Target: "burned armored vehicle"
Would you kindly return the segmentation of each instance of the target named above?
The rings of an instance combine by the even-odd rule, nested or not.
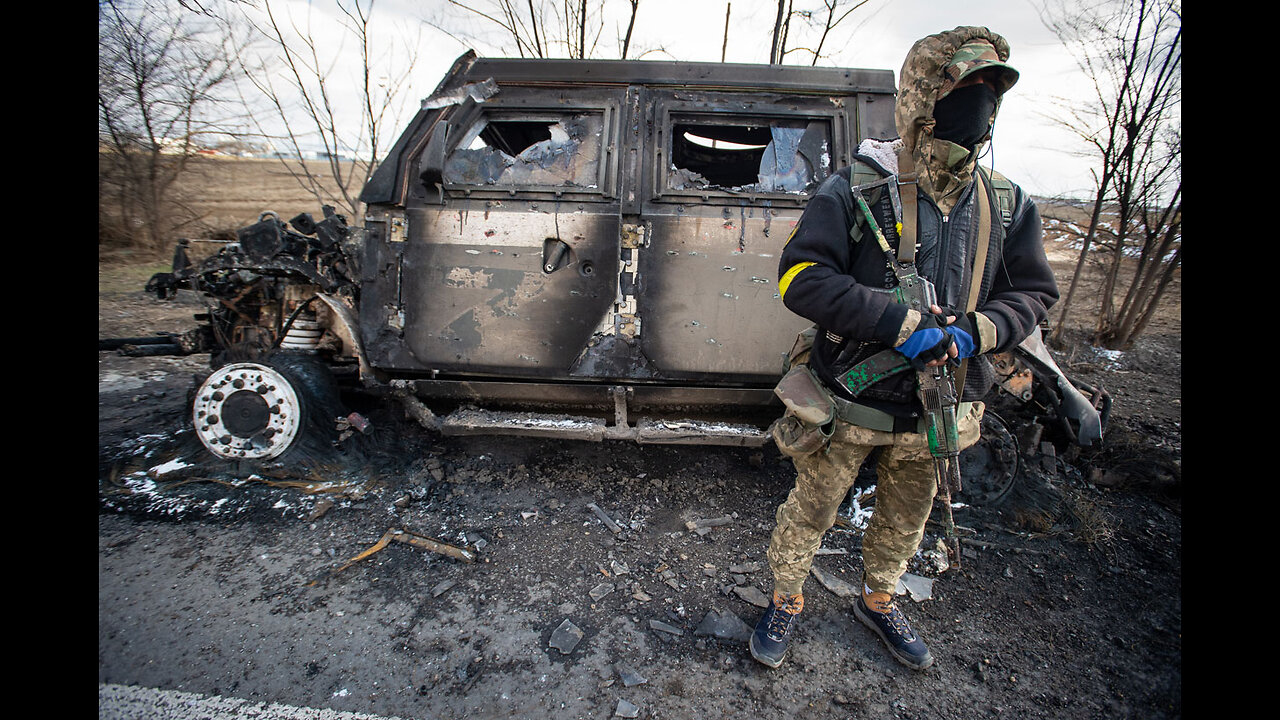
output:
[[[796,334],[809,324],[783,307],[777,283],[778,256],[811,191],[850,159],[861,138],[894,136],[892,71],[661,62],[480,59],[469,53],[460,58],[394,146],[360,196],[367,209],[359,229],[328,208],[320,221],[304,214],[284,222],[269,212],[214,255],[198,263],[180,254],[173,273],[153,280],[157,293],[177,286],[201,290],[213,300],[203,326],[177,345],[211,353],[215,369],[196,394],[192,418],[203,445],[220,458],[282,457],[309,432],[333,433],[343,419],[334,388],[345,385],[395,398],[427,427],[445,434],[500,433],[662,443],[762,444],[780,407],[773,393]],[[1086,445],[1100,437],[1099,393],[1087,398],[1065,379],[1036,337],[999,362],[1009,397],[1034,406]],[[309,419],[312,405],[327,410]]]

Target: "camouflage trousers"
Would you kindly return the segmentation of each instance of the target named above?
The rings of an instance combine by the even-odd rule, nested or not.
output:
[[[774,591],[786,594],[800,593],[824,534],[833,525],[838,510],[855,481],[860,467],[876,447],[883,447],[876,464],[877,480],[874,509],[861,546],[866,585],[874,592],[892,592],[920,543],[937,488],[934,467],[925,435],[918,433],[894,433],[868,429],[837,420],[829,446],[809,454],[792,458],[797,470],[796,484],[778,510],[767,556],[774,578]],[[979,440],[983,403],[974,402],[971,410],[958,424],[961,448],[967,448]]]

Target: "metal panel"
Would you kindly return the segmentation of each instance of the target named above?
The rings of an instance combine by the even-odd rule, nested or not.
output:
[[[801,212],[743,205],[733,208],[687,207],[669,215],[655,217],[644,263],[645,283],[638,305],[643,322],[642,340],[646,355],[665,373],[705,375],[714,382],[765,382],[782,374],[784,358],[798,332],[811,324],[784,308],[777,289],[777,266],[781,248]]]
[[[613,305],[618,264],[617,241],[619,229],[616,216],[583,212],[556,212],[554,208],[531,210],[522,202],[515,208],[478,204],[478,209],[409,210],[409,237],[404,256],[403,285],[405,312],[404,342],[420,364],[436,370],[499,373],[519,377],[566,375]],[[548,274],[542,266],[546,239],[560,238],[569,248],[569,260]]]

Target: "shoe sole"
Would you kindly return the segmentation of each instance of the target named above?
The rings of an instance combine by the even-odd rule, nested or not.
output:
[[[749,648],[751,656],[761,663],[772,668],[776,668],[780,666],[786,654],[785,650],[782,656],[775,661],[771,660],[766,657],[761,655],[757,650],[754,635],[749,640]]]
[[[910,656],[902,654],[896,650],[888,638],[872,619],[866,616],[860,609],[856,600],[853,606],[853,613],[860,622],[878,635],[883,644],[893,657],[901,663],[915,670],[923,670],[931,666],[935,660],[931,654],[927,654],[923,660],[917,661]]]

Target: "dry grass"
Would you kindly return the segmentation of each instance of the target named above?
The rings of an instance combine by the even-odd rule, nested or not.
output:
[[[235,230],[254,223],[264,211],[274,211],[284,221],[304,212],[320,218],[322,203],[302,186],[292,173],[301,172],[301,163],[295,160],[255,159],[221,157],[198,157],[190,160],[188,170],[171,191],[171,198],[183,207],[182,215],[196,217],[195,221],[180,230],[181,237],[233,239]],[[105,230],[115,230],[115,240],[106,247],[100,241],[100,265],[154,260],[172,251],[172,246],[152,253],[122,248],[120,238],[125,236],[111,205],[100,200],[100,240]],[[307,161],[314,171],[326,170],[320,161]],[[349,184],[353,196],[359,194],[360,182],[354,181]],[[351,163],[344,163],[349,172]]]

